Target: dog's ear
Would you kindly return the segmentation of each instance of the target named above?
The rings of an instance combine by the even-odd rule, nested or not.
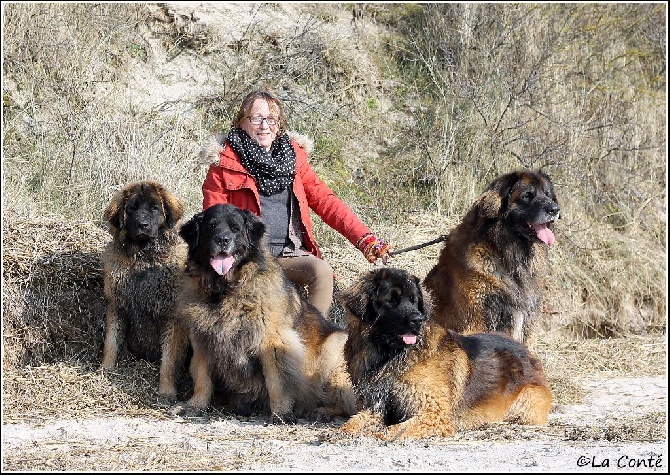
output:
[[[417,295],[417,308],[422,314],[426,315],[426,308],[424,294],[422,287],[421,282],[417,276],[413,275],[412,274],[411,279],[416,289]]]
[[[432,296],[431,294],[420,280],[416,277],[415,277],[418,288],[419,301],[418,304],[419,311],[423,314],[428,318],[432,318],[434,307]]]
[[[501,214],[506,212],[508,205],[510,193],[513,187],[517,182],[519,178],[518,172],[512,172],[500,176],[491,182],[485,189],[473,208],[476,208],[478,217],[493,219],[498,218]]]
[[[179,231],[179,234],[189,246],[189,250],[194,250],[198,246],[200,226],[203,220],[204,212],[200,212],[192,217],[189,221],[182,226]]]
[[[250,242],[256,246],[259,244],[266,230],[266,226],[259,217],[252,212],[245,209],[241,211],[243,215],[245,224],[249,238]]]
[[[158,192],[162,199],[166,226],[172,229],[183,216],[184,211],[184,207],[180,200],[173,194],[163,187],[159,185]]]
[[[104,211],[104,217],[109,223],[111,227],[110,232],[114,234],[123,228],[125,223],[125,208],[126,202],[124,190],[117,191]]]
[[[356,282],[348,289],[344,291],[339,295],[338,299],[342,306],[353,315],[361,320],[369,323],[369,310],[376,291],[374,283],[371,274],[367,274]]]

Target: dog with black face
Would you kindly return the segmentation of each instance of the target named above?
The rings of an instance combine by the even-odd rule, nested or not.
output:
[[[186,262],[187,248],[177,232],[177,225],[183,214],[183,204],[160,183],[152,181],[140,181],[128,184],[114,195],[104,212],[112,238],[104,250],[102,256],[105,295],[107,299],[106,328],[101,368],[110,369],[116,365],[120,350],[125,347],[135,356],[153,362],[162,361],[164,353],[174,353],[174,346],[166,347],[168,341],[182,349],[177,357],[170,357],[172,369],[179,372],[187,357],[188,343],[187,335],[174,323],[173,310],[177,290]],[[159,394],[176,395],[175,379],[178,374],[166,373],[161,365]]]
[[[189,247],[185,279],[179,293],[177,314],[180,321],[188,330],[193,350],[191,364],[194,392],[181,413],[197,413],[210,406],[215,388],[226,395],[234,412],[245,414],[256,412],[269,413],[271,422],[293,422],[298,417],[319,418],[339,416],[347,417],[355,412],[355,399],[344,362],[343,348],[348,334],[324,318],[290,282],[268,248],[265,237],[265,225],[255,214],[229,204],[217,204],[196,215],[182,227],[180,233]]]
[[[445,327],[461,333],[490,332],[502,332],[530,345],[534,346],[536,325],[541,312],[542,296],[542,280],[549,275],[548,249],[555,243],[554,226],[561,213],[552,180],[542,171],[522,169],[499,177],[489,184],[464,217],[459,225],[449,233],[437,263],[426,276],[424,283],[431,294],[435,305],[434,320]]]
[[[341,427],[345,432],[355,435],[371,435],[385,440],[414,439],[435,436],[450,437],[458,430],[472,429],[489,422],[506,421],[532,425],[545,425],[551,406],[552,396],[539,360],[521,343],[508,336],[497,333],[464,335],[448,330],[430,321],[432,309],[418,278],[401,269],[379,268],[365,274],[339,297],[348,314],[349,335],[345,348],[345,359],[354,389],[363,409]]]

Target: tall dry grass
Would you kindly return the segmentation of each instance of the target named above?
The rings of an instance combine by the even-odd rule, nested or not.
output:
[[[398,248],[430,240],[454,226],[486,184],[499,174],[520,166],[543,168],[555,182],[564,214],[557,227],[558,244],[551,250],[553,272],[548,282],[546,329],[562,329],[579,336],[600,337],[665,329],[667,308],[666,6],[662,4],[210,4],[208,14],[222,13],[219,25],[205,22],[195,15],[156,4],[3,3],[3,139],[2,172],[3,246],[9,222],[56,214],[67,222],[87,221],[103,228],[102,211],[116,189],[131,181],[148,178],[162,182],[186,203],[186,216],[201,209],[201,185],[206,169],[197,162],[199,147],[209,135],[227,129],[243,95],[260,84],[272,85],[286,105],[291,127],[315,139],[311,162],[319,174],[373,228]],[[332,265],[346,280],[366,265],[350,244],[315,218],[316,232]],[[437,247],[398,258],[395,263],[423,276],[436,257]],[[8,281],[3,267],[3,295]]]

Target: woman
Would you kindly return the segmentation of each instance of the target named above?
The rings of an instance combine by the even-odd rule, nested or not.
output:
[[[247,94],[242,103],[222,149],[218,146],[203,185],[203,210],[217,203],[229,203],[254,212],[264,221],[271,251],[292,281],[307,286],[308,300],[327,317],[331,306],[333,294],[333,269],[324,259],[314,237],[310,215],[310,208],[327,224],[346,238],[360,250],[369,262],[374,263],[380,257],[385,265],[390,254],[387,243],[376,237],[342,200],[321,181],[308,163],[308,151],[285,131],[286,121],[279,98],[267,89],[260,89]],[[211,148],[202,152],[204,158],[212,154]]]

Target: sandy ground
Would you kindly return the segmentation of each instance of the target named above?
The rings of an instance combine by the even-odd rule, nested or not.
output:
[[[476,431],[461,432],[452,439],[435,438],[409,442],[383,442],[369,438],[351,438],[337,430],[337,424],[274,426],[253,418],[241,420],[224,417],[156,420],[122,417],[58,421],[42,427],[32,427],[27,424],[2,424],[2,471],[27,470],[81,470],[112,471],[137,470],[168,470],[342,472],[361,471],[432,472],[441,471],[486,472],[607,471],[668,472],[667,422],[667,377],[592,380],[583,384],[586,395],[579,404],[558,406],[553,409],[547,427],[528,427],[498,424]],[[658,427],[646,437],[643,425],[659,425],[659,416],[665,427],[665,438],[658,441]],[[635,435],[626,433],[635,426]]]

